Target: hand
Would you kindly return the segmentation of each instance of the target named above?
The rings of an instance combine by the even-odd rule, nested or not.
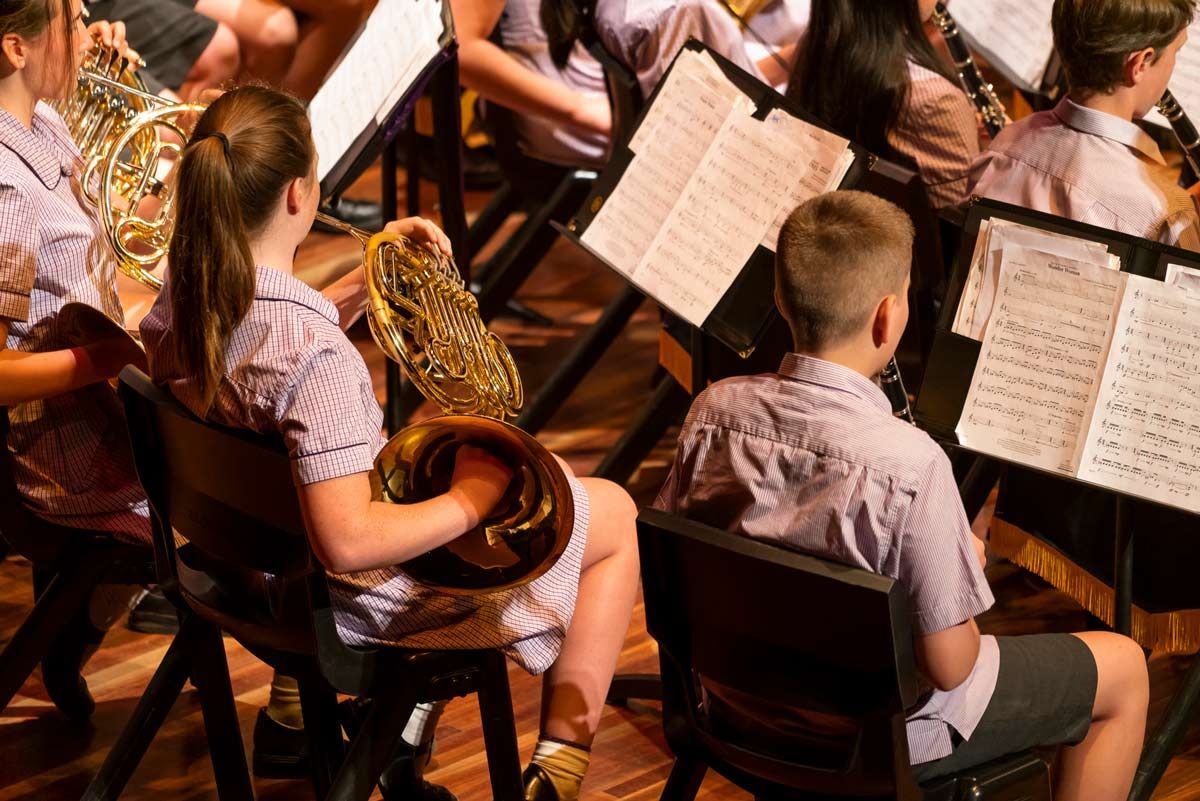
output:
[[[473,526],[489,514],[503,496],[513,476],[510,468],[487,451],[470,445],[463,445],[455,455],[455,465],[451,481],[451,491],[457,493],[467,502],[474,514]]]
[[[112,22],[101,20],[89,24],[87,30],[93,41],[98,41],[106,47],[116,50],[118,54],[129,61],[132,71],[144,66],[144,62],[136,50],[132,49],[126,39],[126,30],[125,23],[120,21]]]
[[[105,380],[116,377],[125,366],[132,364],[144,372],[149,371],[145,353],[130,336],[115,336],[88,344],[83,348],[97,380]]]
[[[611,134],[612,128],[612,111],[607,95],[585,95],[581,94],[577,105],[572,115],[572,120],[574,124],[586,130],[607,136]]]
[[[419,217],[411,217],[390,222],[384,227],[385,231],[401,235],[409,238],[420,244],[428,245],[448,258],[454,258],[450,241],[443,231],[434,223],[427,219]]]
[[[986,543],[979,537],[972,535],[971,539],[975,548],[981,569],[985,569],[987,565]]]

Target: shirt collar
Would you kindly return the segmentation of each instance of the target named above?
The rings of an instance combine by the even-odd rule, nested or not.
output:
[[[273,268],[260,265],[256,269],[255,299],[270,300],[290,302],[304,306],[324,317],[337,327],[340,323],[339,314],[333,303],[320,293],[293,276]]]
[[[45,123],[41,118],[41,110],[36,108],[31,128],[27,128],[9,112],[0,108],[0,144],[7,148],[20,158],[49,190],[55,189],[62,177],[72,175],[73,166],[56,153],[43,130]]]
[[[778,372],[782,377],[847,393],[870,403],[882,412],[890,414],[893,409],[884,392],[873,382],[854,370],[836,363],[796,353],[788,353],[784,357]]]
[[[1160,165],[1165,166],[1166,162],[1157,145],[1143,130],[1134,123],[1101,111],[1076,104],[1065,96],[1054,109],[1054,113],[1062,123],[1078,131],[1112,140],[1135,150]]]

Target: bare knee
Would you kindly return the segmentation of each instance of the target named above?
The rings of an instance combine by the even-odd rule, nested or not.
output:
[[[637,508],[629,494],[620,486],[610,481],[596,478],[580,478],[589,498],[589,524],[588,531],[589,545],[598,559],[618,554],[636,553],[636,528]]]
[[[1109,719],[1121,716],[1132,716],[1145,718],[1149,698],[1148,675],[1145,657],[1141,647],[1129,637],[1109,632],[1083,632],[1075,635],[1084,641],[1092,652],[1097,668],[1097,688],[1092,717],[1097,720]]]
[[[241,58],[240,49],[236,34],[230,27],[223,23],[219,23],[212,39],[201,55],[201,59],[208,68],[205,72],[214,78],[214,83],[232,79],[236,76],[240,68]]]
[[[266,17],[253,33],[253,45],[260,49],[272,51],[291,51],[295,49],[299,39],[299,27],[294,13],[286,7],[281,7]]]

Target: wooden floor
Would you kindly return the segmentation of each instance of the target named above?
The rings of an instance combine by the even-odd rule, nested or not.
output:
[[[78,728],[65,722],[49,704],[37,672],[0,717],[0,800],[55,801],[77,799],[106,754],[170,641],[166,637],[135,634],[118,626],[85,671],[99,706],[90,725]],[[583,473],[592,469],[648,394],[657,351],[657,314],[646,306],[585,383],[539,438]],[[557,322],[549,329],[502,321],[495,326],[514,352],[530,389],[535,390],[578,334],[619,286],[618,280],[571,246],[560,243],[520,297]],[[628,709],[608,709],[598,737],[583,798],[646,801],[657,798],[672,760],[661,735],[659,710],[652,704],[638,704]],[[216,798],[196,696],[189,688],[179,702],[123,797],[132,801],[208,801]],[[1087,625],[1086,615],[1068,599],[1013,567],[999,563],[988,570],[999,602],[980,622],[993,633],[1079,630]],[[438,730],[437,767],[429,778],[448,785],[465,801],[483,801],[489,794],[475,702],[461,699],[451,704]],[[247,746],[257,708],[266,702],[270,670],[227,639],[226,648]],[[346,238],[314,235],[301,251],[301,267],[312,282],[320,284],[358,262],[358,245]],[[28,564],[16,558],[0,564],[0,642],[6,641],[26,613],[30,597]],[[1173,762],[1155,798],[1174,801],[1200,798],[1200,731],[1194,726],[1182,752]],[[521,749],[527,757],[537,735],[538,682],[516,668],[510,671]],[[646,635],[639,604],[618,666],[621,671],[656,671],[655,647]],[[670,436],[629,484],[638,503],[649,503],[665,475],[671,454]],[[1151,660],[1154,707],[1152,721],[1159,716],[1187,664],[1185,659],[1156,657]],[[256,781],[259,799],[307,799],[313,796],[307,782]],[[746,797],[721,779],[710,774],[700,793],[706,799]],[[382,390],[382,357],[361,331],[362,348]],[[378,173],[368,173],[358,188],[368,196]],[[477,209],[482,198],[475,196],[469,205]],[[976,526],[986,526],[986,509]]]

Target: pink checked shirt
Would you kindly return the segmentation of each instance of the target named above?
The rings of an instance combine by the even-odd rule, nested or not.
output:
[[[80,196],[77,178],[81,158],[62,119],[45,104],[37,105],[31,129],[0,109],[0,316],[10,324],[5,346],[13,351],[40,352],[63,349],[84,343],[66,341],[59,333],[56,317],[60,309],[69,302],[86,303],[119,322],[124,318],[115,287],[115,267],[89,204]],[[8,444],[15,457],[16,480],[29,508],[38,516],[64,526],[112,531],[124,540],[150,541],[147,502],[135,474],[121,407],[111,386],[98,384],[55,397],[10,408],[11,429]]]
[[[989,608],[995,601],[980,568],[948,458],[926,433],[893,417],[888,399],[875,384],[845,366],[789,353],[777,373],[729,379],[714,384],[697,398],[681,430],[676,461],[655,506],[713,526],[890,577],[907,589],[915,635],[934,633],[964,622]],[[984,635],[974,670],[961,685],[948,693],[930,689],[908,714],[907,732],[913,765],[947,756],[952,752],[952,731],[969,739],[993,696],[1000,657],[994,637]]]
[[[1066,97],[1052,110],[1039,113],[1007,126],[971,168],[971,193],[1128,234],[1200,251],[1197,209],[1191,197],[1177,185],[1178,173],[1168,168],[1155,142],[1134,123],[1076,104]]]

